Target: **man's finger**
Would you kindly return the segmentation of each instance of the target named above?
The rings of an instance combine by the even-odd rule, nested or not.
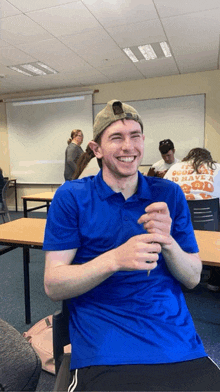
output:
[[[148,213],[153,212],[157,212],[164,213],[168,211],[169,213],[169,210],[167,204],[164,202],[155,202],[157,203],[153,203],[149,205],[145,208],[145,211]]]

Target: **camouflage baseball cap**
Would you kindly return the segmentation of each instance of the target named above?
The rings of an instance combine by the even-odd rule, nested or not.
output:
[[[121,101],[115,99],[110,101],[109,101],[105,107],[105,108],[100,111],[95,118],[94,124],[93,127],[93,140],[97,139],[97,138],[101,133],[105,129],[113,123],[119,120],[126,119],[134,120],[140,124],[143,132],[143,123],[140,116],[136,110],[131,106],[121,102]]]

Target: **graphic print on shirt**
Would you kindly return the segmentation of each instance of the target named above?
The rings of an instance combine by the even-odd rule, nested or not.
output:
[[[172,173],[172,181],[178,183],[185,194],[187,200],[204,199],[208,199],[213,197],[212,194],[214,190],[214,177],[213,179],[214,170],[211,169],[203,165],[198,169],[199,173],[193,171],[192,166],[187,164],[183,162],[180,166],[180,170],[174,170]]]

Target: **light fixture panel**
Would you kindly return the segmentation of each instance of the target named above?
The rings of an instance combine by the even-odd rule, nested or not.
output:
[[[27,76],[43,76],[51,74],[55,74],[58,73],[58,72],[45,64],[41,62],[32,62],[34,63],[29,63],[12,66],[8,66],[8,68],[23,74]]]

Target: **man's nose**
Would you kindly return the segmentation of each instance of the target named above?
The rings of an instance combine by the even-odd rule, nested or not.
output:
[[[127,149],[131,149],[133,146],[132,147],[132,142],[130,138],[128,137],[129,138],[125,138],[123,141],[122,145],[122,149],[127,150]]]

